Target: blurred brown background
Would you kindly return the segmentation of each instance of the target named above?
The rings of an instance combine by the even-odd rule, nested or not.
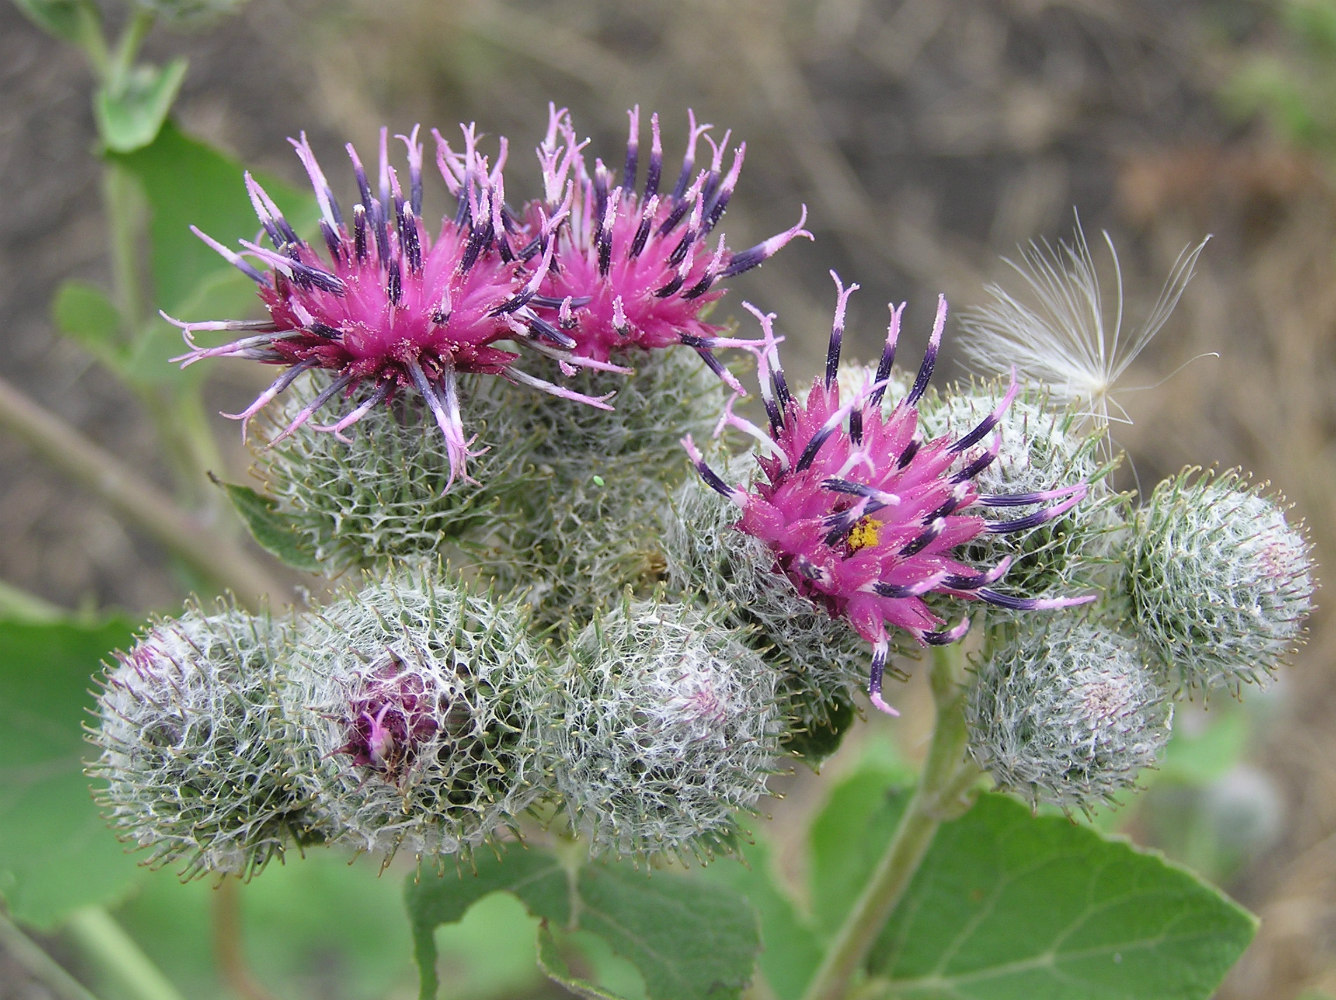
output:
[[[1185,244],[1215,234],[1179,309],[1124,382],[1152,386],[1193,357],[1214,350],[1154,388],[1123,397],[1136,425],[1116,431],[1146,487],[1187,463],[1241,465],[1284,490],[1308,525],[1320,565],[1332,565],[1336,473],[1331,382],[1336,325],[1336,162],[1269,116],[1238,114],[1228,96],[1259,57],[1271,57],[1310,73],[1280,4],[1197,0],[841,0],[642,3],[473,0],[252,0],[236,17],[192,34],[157,31],[147,54],[192,58],[177,116],[187,130],[224,147],[245,163],[305,183],[285,138],[306,130],[340,194],[351,188],[340,148],[347,139],[369,148],[381,123],[395,131],[473,121],[512,140],[511,190],[530,189],[537,173],[529,152],[544,132],[549,100],[568,107],[596,150],[616,161],[631,104],[661,113],[667,163],[680,156],[687,108],[747,143],[746,165],[723,227],[740,248],[790,225],[805,202],[816,243],[798,242],[761,270],[736,279],[722,309],[731,314],[745,298],[779,314],[791,373],[805,370],[791,352],[822,350],[834,296],[827,269],[863,286],[851,309],[849,355],[873,356],[883,335],[886,300],[908,300],[906,357],[922,348],[940,290],[956,310],[984,301],[983,283],[1007,276],[999,257],[1034,237],[1069,237],[1076,207],[1089,235],[1107,228],[1119,247],[1134,321]],[[0,3],[0,314],[5,318],[0,374],[164,484],[166,480],[132,403],[90,359],[52,332],[47,305],[63,278],[108,281],[86,67]],[[1336,700],[1329,616],[1318,612],[1307,645],[1270,700],[1250,758],[1277,800],[1277,830],[1232,875],[1228,890],[1263,917],[1260,935],[1219,996],[1283,998],[1336,990]],[[160,553],[15,445],[0,437],[0,579],[64,606],[119,606],[137,614],[178,605],[181,585]],[[428,187],[428,209],[445,202],[444,189]],[[236,428],[220,419],[219,432],[231,443]]]

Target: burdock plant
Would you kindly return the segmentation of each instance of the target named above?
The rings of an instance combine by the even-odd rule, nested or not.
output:
[[[940,297],[920,361],[897,366],[905,304],[893,305],[880,357],[861,367],[842,358],[856,286],[839,281],[822,370],[792,381],[777,346],[810,335],[745,302],[759,326],[733,327],[725,288],[802,236],[806,220],[741,251],[721,235],[725,211],[740,194],[745,145],[688,115],[680,168],[668,164],[659,116],[630,109],[627,143],[602,157],[555,106],[537,143],[537,189],[507,184],[511,145],[478,129],[383,131],[369,163],[348,145],[350,199],[339,198],[306,137],[292,142],[315,198],[305,210],[279,182],[242,177],[256,221],[208,219],[196,235],[256,287],[253,318],[194,319],[188,299],[163,302],[187,341],[180,365],[225,358],[261,363],[277,377],[235,415],[254,450],[258,489],[227,487],[259,544],[308,575],[299,607],[272,615],[252,595],[155,619],[108,660],[89,731],[88,769],[105,819],[147,864],[233,884],[321,845],[403,871],[424,998],[436,989],[434,930],[497,889],[518,897],[538,923],[541,968],[581,996],[618,995],[595,935],[632,964],[653,1000],[740,998],[747,988],[788,1000],[921,995],[1207,997],[1252,932],[1249,916],[1194,877],[1083,824],[1086,815],[1130,798],[1169,740],[1176,699],[1264,683],[1301,638],[1315,577],[1307,543],[1280,503],[1236,473],[1175,476],[1139,502],[1120,480],[1109,427],[1112,381],[1170,316],[1201,249],[1184,252],[1149,318],[1124,338],[1121,303],[1107,316],[1086,240],[1025,252],[1022,287],[972,315],[962,342],[984,376],[964,385],[932,385],[949,315]],[[801,762],[816,770],[851,732],[902,732],[914,695],[887,687],[926,673],[935,709],[919,772],[857,769],[780,861],[813,877],[802,905],[772,861],[771,811],[801,834],[800,809],[781,803]],[[198,541],[193,523],[174,531],[205,581],[229,577],[230,542]],[[168,129],[172,149],[143,155],[206,156]],[[431,208],[443,183],[449,209]]]

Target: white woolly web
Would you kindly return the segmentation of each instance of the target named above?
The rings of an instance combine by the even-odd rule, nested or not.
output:
[[[1166,322],[1191,279],[1198,256],[1210,238],[1184,248],[1176,260],[1147,319],[1130,332],[1123,330],[1124,306],[1122,274],[1117,253],[1107,232],[1102,233],[1111,257],[1115,284],[1111,311],[1106,307],[1092,255],[1078,216],[1073,242],[1059,241],[1056,248],[1045,239],[1021,248],[1021,260],[1005,259],[1023,281],[1021,296],[1015,296],[996,283],[986,287],[994,302],[966,312],[961,321],[967,335],[961,344],[969,363],[980,374],[1006,373],[1014,366],[1019,378],[1045,382],[1055,403],[1066,404],[1106,427],[1109,422],[1132,423],[1125,410],[1111,394],[1120,377]]]

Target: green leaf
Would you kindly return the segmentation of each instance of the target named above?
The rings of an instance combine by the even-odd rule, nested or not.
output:
[[[420,1000],[433,1000],[438,990],[437,953],[434,931],[437,925],[459,922],[475,902],[496,891],[508,891],[522,900],[531,914],[564,925],[570,921],[571,891],[567,872],[558,859],[544,851],[512,849],[500,858],[490,855],[476,857],[474,872],[449,873],[436,877],[421,873],[409,879],[406,888],[406,902],[413,934],[414,954],[420,977]]]
[[[276,501],[240,484],[220,483],[234,507],[241,516],[255,540],[259,545],[291,567],[308,572],[318,573],[322,569],[319,561],[309,552],[303,548],[292,519],[278,510]]]
[[[834,934],[858,897],[893,833],[906,800],[901,793],[906,786],[905,776],[898,770],[877,766],[866,766],[834,788],[825,806],[814,822],[810,834],[810,885],[812,913],[816,928],[828,934]]]
[[[119,370],[123,367],[122,344],[122,320],[117,308],[104,291],[89,283],[77,280],[68,280],[59,287],[52,305],[53,320],[60,331],[69,336],[91,355],[113,370]]]
[[[572,975],[548,925],[543,922],[538,933],[538,965],[542,972],[550,979],[577,996],[590,1000],[622,1000],[619,995],[600,988],[587,980]]]
[[[695,1000],[707,996],[724,1000],[739,996],[750,980],[759,946],[756,917],[744,898],[726,887],[667,870],[648,874],[624,864],[590,863],[573,872],[553,855],[537,850],[512,850],[500,858],[479,858],[476,873],[410,881],[407,898],[421,983],[420,1000],[433,999],[438,987],[434,927],[460,919],[474,901],[493,891],[504,890],[517,896],[534,916],[570,931],[582,930],[599,936],[638,970],[651,1000]],[[589,996],[607,996],[599,987],[575,980],[555,953],[553,940],[540,936],[540,960],[561,981],[579,982]]]
[[[1026,807],[1001,795],[984,795],[967,815],[943,827],[873,952],[873,972],[890,980],[895,996],[960,1000],[1053,1000],[1152,997],[1162,1000],[1208,998],[1255,933],[1256,919],[1189,871],[1060,817],[1034,817]]]
[[[701,876],[711,881],[729,886],[744,896],[759,916],[761,937],[760,970],[778,1000],[798,1000],[823,958],[822,944],[809,922],[803,918],[790,895],[778,881],[766,842],[753,834],[753,841],[741,849],[741,864],[726,858],[706,867]]]
[[[16,5],[32,22],[52,36],[67,42],[81,43],[87,28],[91,26],[88,20],[96,17],[95,9],[78,0],[15,0]]]
[[[234,316],[194,315],[188,310],[198,299],[201,288],[221,276],[237,274],[233,267],[189,230],[192,224],[227,246],[235,247],[238,238],[253,236],[259,226],[244,186],[243,166],[208,145],[186,136],[168,119],[151,144],[127,153],[109,153],[109,161],[138,180],[149,205],[150,266],[156,306],[176,317],[186,319],[226,319]],[[313,231],[319,210],[312,196],[269,175],[256,176],[298,232]],[[250,301],[258,304],[252,283],[244,280],[235,287],[248,287]]]
[[[108,149],[120,153],[128,153],[148,145],[158,136],[185,77],[187,66],[186,58],[176,58],[161,68],[144,65],[134,67],[126,76],[118,90],[100,87],[94,96],[93,109],[100,136]]]
[[[42,929],[52,928],[76,908],[105,903],[123,895],[143,874],[109,830],[93,803],[82,763],[88,752],[81,730],[93,702],[89,679],[110,650],[127,645],[133,630],[127,622],[24,624],[0,621],[0,703],[6,706],[6,733],[0,741],[0,892],[15,919]]]
[[[579,928],[597,933],[638,968],[644,979],[648,996],[657,1000],[695,1000],[702,997],[722,998],[739,996],[751,979],[760,942],[756,916],[741,896],[725,887],[664,870],[646,874],[627,865],[590,864],[581,869],[578,882],[580,902]]]

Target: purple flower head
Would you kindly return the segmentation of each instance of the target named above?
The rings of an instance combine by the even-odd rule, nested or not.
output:
[[[355,765],[371,768],[392,781],[402,776],[412,765],[420,745],[431,740],[439,729],[438,708],[428,696],[423,677],[407,670],[396,654],[387,651],[385,662],[375,670],[360,693],[350,700],[344,724],[346,741],[336,752],[349,756]]]
[[[546,189],[546,202],[532,204],[528,212],[553,214],[571,181],[575,188],[569,224],[558,233],[556,255],[543,283],[544,301],[564,304],[536,310],[575,338],[578,356],[604,362],[620,347],[654,349],[680,343],[694,347],[718,374],[731,381],[709,352],[712,347],[737,345],[717,337],[720,328],[700,319],[705,307],[724,293],[717,283],[759,265],[796,237],[812,237],[802,228],[806,211],[795,226],[743,252],[729,250],[722,235],[710,239],[737,185],[746,145],[738,146],[725,169],[728,132],[717,144],[691,112],[687,147],[680,172],[671,190],[661,191],[663,156],[658,115],[650,117],[651,142],[643,189],[637,191],[640,156],[640,108],[632,108],[626,157],[619,177],[598,159],[590,171],[566,110],[551,109],[549,131],[538,152]],[[696,157],[702,137],[711,149],[709,166],[697,171]],[[575,317],[570,303],[585,303]]]
[[[843,617],[873,648],[869,698],[879,709],[896,714],[881,698],[882,677],[890,649],[889,627],[902,629],[924,645],[948,644],[964,636],[969,619],[947,629],[923,598],[932,593],[979,600],[1013,610],[1067,607],[1093,600],[1093,596],[1041,600],[1010,595],[992,588],[1008,569],[1008,558],[985,571],[957,560],[952,553],[983,534],[1026,530],[1064,514],[1087,494],[1084,483],[1047,491],[1010,495],[981,495],[973,479],[997,457],[998,438],[989,447],[976,447],[992,430],[1018,390],[1015,381],[993,412],[962,437],[924,440],[918,429],[918,404],[930,380],[946,318],[946,300],[941,298],[930,342],[909,395],[893,406],[883,405],[904,306],[893,307],[883,355],[874,375],[846,401],[837,378],[846,304],[857,284],[844,289],[837,276],[838,299],[823,376],[815,380],[804,403],[791,393],[779,363],[772,316],[748,307],[760,321],[765,335],[758,373],[769,422],[768,433],[727,410],[723,421],[757,437],[764,453],[758,460],[765,477],[747,489],[729,486],[707,465],[689,437],[683,442],[704,481],[743,510],[737,528],[762,540],[774,556],[776,571],[784,573],[800,594],[835,617]],[[967,509],[1020,506],[1055,502],[1034,515],[993,521]]]
[[[453,216],[445,216],[434,238],[423,221],[423,152],[417,130],[400,138],[407,149],[407,191],[388,159],[387,129],[380,132],[379,171],[375,189],[351,143],[348,147],[360,196],[348,219],[340,208],[305,136],[292,143],[312,182],[320,212],[320,227],[327,259],[295,232],[263,188],[247,173],[246,186],[270,246],[242,240],[243,252],[234,252],[196,229],[197,235],[258,284],[268,320],[180,323],[191,350],[176,360],[186,365],[208,357],[238,357],[286,367],[282,375],[236,418],[245,422],[307,370],[326,369],[333,375],[327,385],[278,437],[294,432],[328,401],[358,395],[360,402],[322,430],[339,433],[402,389],[419,392],[429,405],[448,445],[452,482],[471,455],[460,416],[456,375],[461,372],[497,375],[606,409],[605,398],[587,397],[516,370],[517,352],[496,343],[522,344],[567,360],[576,342],[537,314],[538,292],[552,264],[555,232],[570,204],[559,196],[532,220],[533,233],[521,233],[505,213],[502,173],[508,147],[502,138],[494,166],[478,150],[475,128],[463,127],[463,151],[455,150],[435,131],[437,165],[458,206]],[[216,348],[197,347],[192,336],[200,331],[227,331],[246,335]]]

